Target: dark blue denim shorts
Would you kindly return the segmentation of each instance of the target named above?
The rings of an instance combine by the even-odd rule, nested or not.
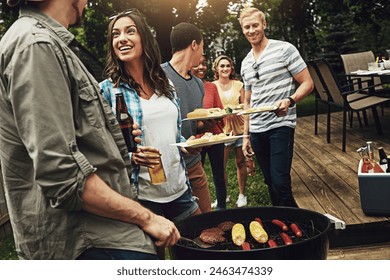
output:
[[[238,138],[236,141],[232,142],[225,143],[225,146],[234,146],[236,148],[241,148],[243,144],[243,138]]]
[[[138,201],[145,207],[149,209],[156,214],[161,215],[170,220],[174,222],[180,221],[190,216],[197,210],[198,206],[191,192],[190,188],[188,188],[185,193],[178,198],[170,202],[166,203],[161,203],[143,200]]]

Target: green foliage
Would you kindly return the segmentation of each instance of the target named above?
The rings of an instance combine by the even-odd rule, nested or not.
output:
[[[18,13],[15,9],[11,9],[6,5],[4,0],[0,2],[1,7],[0,16],[0,40],[3,35],[8,29],[15,20],[17,17]]]
[[[298,118],[301,117],[314,115],[315,111],[315,97],[314,93],[309,95],[302,100],[296,105],[297,107],[297,114]],[[318,106],[318,113],[321,114],[325,114],[327,111],[327,105],[319,101]],[[335,111],[339,111],[340,109],[335,107],[331,107],[332,112]],[[299,120],[298,122],[298,127],[299,125]]]
[[[350,0],[350,12],[353,16],[353,22],[356,27],[357,33],[357,39],[361,45],[361,49],[364,50],[370,49],[377,53],[381,53],[390,46],[390,6],[387,0],[366,1],[364,0]]]
[[[324,56],[333,67],[334,71],[341,74],[344,70],[340,56],[340,54],[351,53],[359,50],[355,37],[356,33],[353,28],[352,15],[346,12],[349,10],[348,5],[339,0],[339,1],[335,1],[333,6],[327,6],[333,12],[331,17],[328,16],[323,18],[322,23],[324,24],[323,28],[325,31],[324,37],[318,37],[324,50]]]
[[[322,50],[317,49],[317,56],[325,56],[331,63],[336,73],[342,72],[340,54],[361,51],[372,50],[377,56],[385,53],[385,49],[389,47],[390,43],[390,36],[388,36],[390,29],[390,7],[387,0],[368,1],[362,0],[337,0],[333,1],[312,1],[313,15],[315,19],[315,23],[316,37]]]
[[[107,32],[107,28],[109,21],[107,16],[113,14],[113,9],[111,3],[106,1],[99,0],[97,1],[90,1],[85,10],[84,13],[83,23],[81,27],[75,27],[70,29],[73,34],[75,34],[77,40],[84,46],[98,59],[100,63],[105,64],[108,47],[106,42]]]
[[[11,235],[1,239],[0,240],[0,260],[17,260],[18,258],[15,250],[15,246],[13,237]]]
[[[306,116],[314,115],[315,111],[315,107],[314,104],[315,100],[315,96],[314,93],[309,95],[302,100],[296,105],[297,109],[297,117]],[[320,113],[327,112],[324,110],[320,109]]]
[[[308,59],[325,55],[336,64],[340,54],[359,50],[371,50],[377,55],[383,54],[390,44],[390,7],[387,0],[368,1],[364,0],[341,0],[327,1],[305,0],[252,0],[253,6],[258,7],[266,13],[267,25],[267,34],[269,38],[285,40],[297,46],[304,59]],[[138,8],[146,17],[150,26],[156,31],[156,37],[160,47],[163,61],[169,60],[171,55],[169,37],[172,26],[183,21],[188,21],[197,25],[203,32],[206,44],[205,51],[211,59],[219,53],[223,52],[235,59],[238,72],[240,67],[240,62],[249,50],[250,46],[242,34],[237,18],[237,12],[250,2],[246,0],[231,1],[227,0],[208,0],[207,5],[199,6],[197,0],[184,1],[178,0],[166,0],[162,1],[154,0],[145,1],[141,0],[114,0],[108,1],[94,0],[88,1],[83,28],[72,29],[78,40],[98,58],[100,62],[104,62],[107,50],[106,41],[106,30],[108,22],[108,16],[115,11],[122,11],[129,8]],[[0,37],[15,19],[18,11],[8,8],[3,0],[1,1]]]

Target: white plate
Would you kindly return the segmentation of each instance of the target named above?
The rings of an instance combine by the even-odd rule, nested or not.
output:
[[[245,135],[241,135],[237,136],[229,136],[225,138],[217,140],[213,140],[202,143],[189,145],[187,142],[185,142],[170,144],[172,145],[187,148],[185,147],[190,147],[192,148],[208,146],[217,144],[233,142],[240,138],[243,138],[244,136]]]
[[[252,108],[244,110],[236,114],[239,115],[244,115],[258,113],[264,112],[268,112],[276,110],[278,107],[275,105],[271,106],[267,106],[255,108]]]
[[[189,118],[185,118],[181,121],[191,120],[193,121],[198,120],[202,120],[217,119],[225,117],[230,115],[237,114],[234,112],[232,113],[226,113],[218,115],[212,115],[205,117],[199,117]]]

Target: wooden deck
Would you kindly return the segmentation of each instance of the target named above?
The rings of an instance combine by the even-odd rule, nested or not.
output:
[[[345,154],[341,150],[342,120],[342,112],[332,113],[331,122],[331,143],[326,143],[326,115],[319,115],[319,126],[318,135],[314,135],[314,116],[304,117],[299,118],[295,135],[294,157],[292,171],[293,191],[299,207],[333,215],[346,223],[346,230],[332,230],[330,234],[330,248],[336,248],[346,246],[360,246],[390,242],[390,217],[380,216],[368,216],[363,213],[360,204],[357,170],[358,162],[360,158],[356,151],[363,144],[367,141],[372,141],[375,148],[382,146],[389,156],[390,154],[390,108],[386,107],[384,111],[384,115],[380,117],[382,123],[383,135],[379,136],[376,132],[373,120],[369,121],[369,127],[360,128],[356,117],[352,128],[347,127],[347,148]],[[368,112],[368,119],[372,117],[371,112]],[[374,154],[378,159],[378,153],[376,149]]]
[[[329,260],[390,260],[390,243],[379,243],[381,244],[368,245],[356,246],[336,248],[329,250],[327,258]]]

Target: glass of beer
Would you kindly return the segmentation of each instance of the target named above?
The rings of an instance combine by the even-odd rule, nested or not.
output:
[[[159,185],[165,182],[166,182],[166,177],[164,169],[162,162],[161,156],[159,156],[158,161],[159,159],[159,163],[152,168],[148,167],[148,171],[150,176],[151,183],[154,185]],[[153,154],[150,152],[144,152],[146,153]]]

